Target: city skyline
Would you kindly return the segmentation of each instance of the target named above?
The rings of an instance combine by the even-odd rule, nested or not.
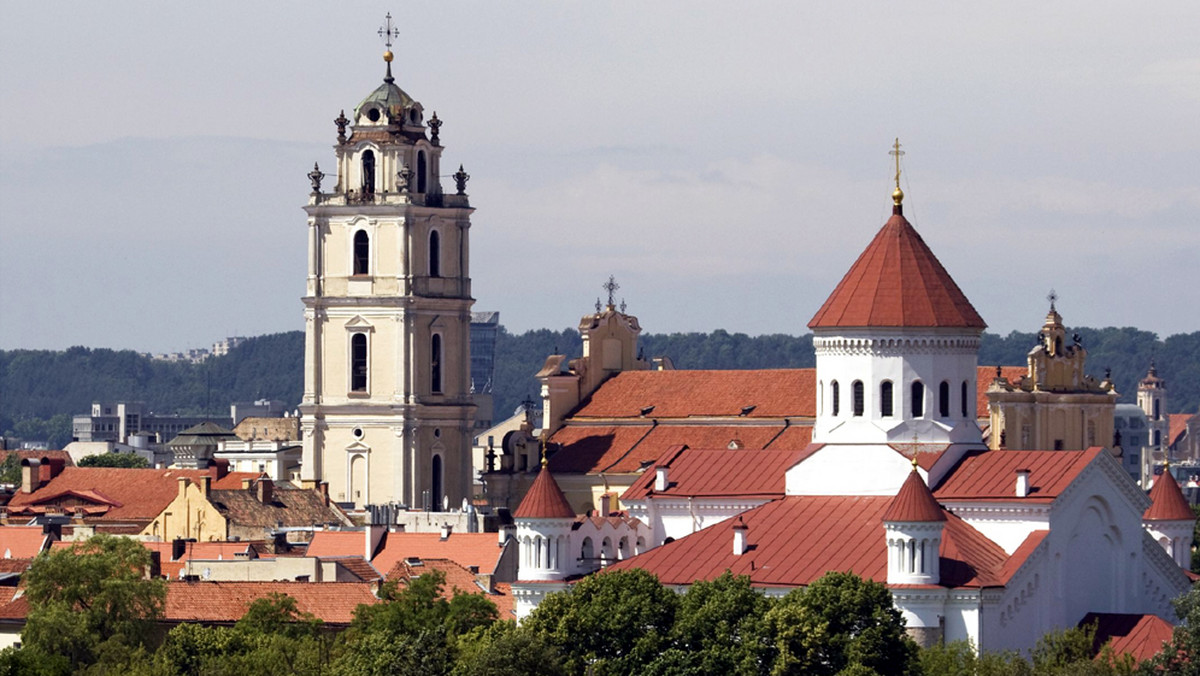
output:
[[[1195,158],[1200,155],[1200,66],[1189,30],[1200,10],[1179,1],[1139,13],[1078,3],[938,9],[922,3],[891,12],[866,3],[824,7],[698,3],[633,6],[364,5],[347,14],[316,3],[289,4],[287,13],[221,2],[206,8],[63,5],[11,7],[0,36],[0,235],[7,270],[0,286],[0,348],[114,347],[161,353],[204,347],[223,338],[303,329],[306,172],[333,167],[334,117],[358,103],[383,77],[382,44],[375,33],[390,10],[400,28],[395,65],[396,83],[444,121],[445,166],[471,173],[473,292],[476,310],[498,310],[510,331],[574,326],[615,274],[622,297],[648,333],[710,330],[805,334],[808,321],[891,211],[893,138],[904,146],[905,211],[995,333],[1037,330],[1053,287],[1069,326],[1136,326],[1165,336],[1199,330],[1200,281]]]

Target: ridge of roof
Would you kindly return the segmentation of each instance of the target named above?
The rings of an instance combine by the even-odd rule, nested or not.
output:
[[[947,520],[944,513],[915,467],[914,467],[881,519],[885,522],[938,522]]]
[[[809,329],[833,328],[900,327],[985,329],[986,324],[919,234],[904,217],[898,206],[808,324]]]
[[[1155,481],[1149,493],[1149,497],[1152,504],[1143,514],[1143,521],[1170,521],[1195,520],[1196,518],[1173,475],[1165,468],[1163,472]]]
[[[549,518],[569,518],[573,519],[576,515],[548,468],[543,466],[513,515],[516,518],[532,519]]]

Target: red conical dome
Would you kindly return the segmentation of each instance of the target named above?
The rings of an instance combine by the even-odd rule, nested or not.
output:
[[[1149,494],[1152,504],[1143,514],[1143,519],[1147,521],[1163,521],[1192,520],[1196,518],[1173,475],[1165,467],[1163,474],[1156,479]]]
[[[920,475],[918,471],[914,468],[882,517],[883,522],[933,522],[946,520],[944,513]]]
[[[898,205],[891,217],[860,256],[809,323],[809,328],[924,327],[972,328],[982,330],[986,324],[920,236],[904,217]]]
[[[536,518],[574,518],[576,515],[547,467],[544,465],[514,514],[515,518],[531,519]]]

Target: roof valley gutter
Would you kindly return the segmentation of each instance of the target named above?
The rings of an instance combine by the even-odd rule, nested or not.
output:
[[[656,428],[658,424],[657,419],[651,419],[651,426],[638,440],[617,459],[599,472],[602,474],[618,464],[622,461],[648,437]]]

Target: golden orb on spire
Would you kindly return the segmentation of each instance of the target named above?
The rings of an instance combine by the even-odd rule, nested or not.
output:
[[[394,57],[393,53],[389,49],[383,53],[383,58],[385,62],[390,63],[392,62]]]
[[[901,205],[904,197],[903,191],[898,187],[892,192],[892,197],[895,205]]]
[[[900,176],[901,172],[900,165],[900,157],[905,154],[900,145],[897,137],[889,154],[895,158],[895,174],[894,178],[896,187],[892,194],[895,206],[901,206],[904,194],[900,187]]]

